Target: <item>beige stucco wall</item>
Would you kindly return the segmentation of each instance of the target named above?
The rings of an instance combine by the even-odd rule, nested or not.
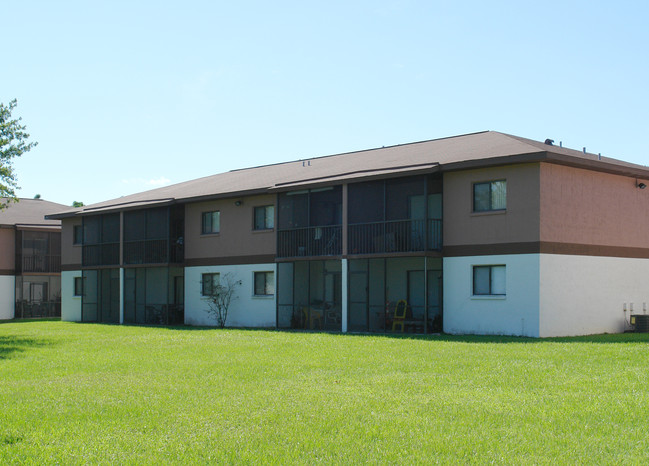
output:
[[[254,206],[276,205],[276,195],[261,195],[242,198],[220,200],[187,204],[185,212],[185,260],[253,256],[275,255],[276,239],[275,230],[254,231]],[[217,234],[201,235],[202,212],[220,211],[220,232]],[[243,201],[240,206],[235,205],[235,201]]]
[[[16,233],[13,228],[0,228],[0,275],[11,273],[12,275],[15,267],[15,237]]]
[[[541,227],[540,231],[541,241],[593,245],[618,246],[640,248],[649,248],[649,189],[642,190],[636,187],[636,179],[629,177],[546,163],[542,163],[540,168],[541,198],[540,209]]]
[[[540,172],[539,163],[511,165],[491,168],[444,173],[443,217],[444,246],[458,246],[503,243],[539,242],[539,194]],[[480,213],[473,213],[472,198],[472,183],[497,180],[507,180],[507,211]]]
[[[62,246],[61,244],[62,256],[62,265],[72,265],[79,266],[82,261],[82,245],[73,245],[74,226],[83,224],[81,218],[69,218],[62,220],[61,238]]]

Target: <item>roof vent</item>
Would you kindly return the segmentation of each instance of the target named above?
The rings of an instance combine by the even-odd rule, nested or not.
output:
[[[552,139],[547,138],[544,143],[547,145],[548,145],[552,146],[554,142],[554,140]]]

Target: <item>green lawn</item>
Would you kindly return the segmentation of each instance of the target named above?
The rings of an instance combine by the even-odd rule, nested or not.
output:
[[[487,337],[432,337],[408,338],[266,331],[136,327],[48,322],[0,323],[0,463],[115,464],[156,463],[507,463],[511,464],[588,463],[646,463],[649,459],[649,334],[631,334],[545,340]]]

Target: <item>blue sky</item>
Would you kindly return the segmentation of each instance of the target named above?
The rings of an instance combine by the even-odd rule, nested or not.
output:
[[[238,168],[488,130],[494,130],[539,140],[552,138],[570,147],[648,165],[649,97],[649,1],[381,1],[135,1],[21,1],[2,4],[3,59],[0,65],[0,103],[18,98],[17,112],[39,145],[15,163],[22,198],[35,196],[69,205],[75,200],[89,204],[152,188]]]

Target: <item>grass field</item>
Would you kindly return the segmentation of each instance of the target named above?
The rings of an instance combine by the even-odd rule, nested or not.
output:
[[[496,337],[431,337],[409,338],[267,331],[137,327],[51,322],[0,323],[0,463],[120,464],[163,463],[507,463],[512,464],[601,463],[645,464],[649,459],[649,334],[631,334],[542,340]]]

